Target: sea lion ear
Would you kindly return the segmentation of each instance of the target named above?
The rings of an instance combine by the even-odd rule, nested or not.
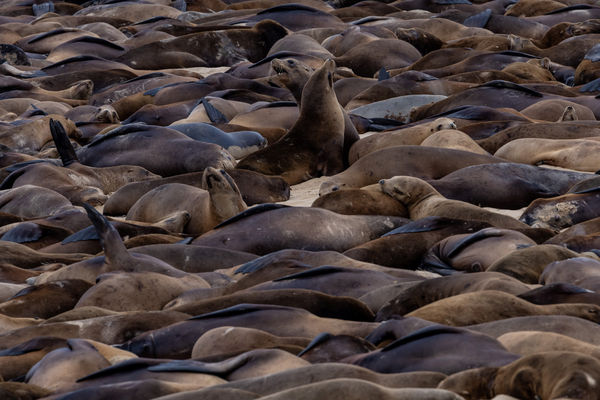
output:
[[[545,69],[550,69],[550,65],[551,61],[548,57],[544,57],[540,62],[541,67]]]

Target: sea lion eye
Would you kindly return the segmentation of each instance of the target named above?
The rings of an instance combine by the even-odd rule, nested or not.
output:
[[[287,63],[292,66],[295,64],[294,60],[287,60]]]

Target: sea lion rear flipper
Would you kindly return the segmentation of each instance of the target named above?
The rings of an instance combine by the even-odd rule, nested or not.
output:
[[[18,243],[25,243],[34,241],[38,240],[42,237],[43,233],[41,228],[37,224],[29,222],[24,222],[6,232],[0,239],[0,240]]]
[[[579,91],[584,93],[587,92],[592,92],[599,91],[600,89],[600,77],[596,79],[591,81],[582,86]]]
[[[118,260],[126,257],[129,258],[129,254],[117,230],[108,220],[105,216],[100,213],[93,207],[85,203],[83,205],[99,236],[101,244],[104,250],[106,262],[110,264]]]
[[[248,355],[244,353],[234,357],[218,362],[211,363],[192,360],[177,360],[153,366],[148,368],[149,371],[158,372],[189,372],[204,373],[216,375],[228,375],[244,365],[248,362]]]
[[[492,9],[486,9],[486,10],[477,14],[471,16],[464,20],[463,25],[467,27],[471,27],[484,28],[488,23],[492,13]]]
[[[58,152],[60,156],[64,167],[68,166],[74,162],[79,162],[78,158],[74,149],[62,124],[54,119],[50,119],[49,123],[51,134],[56,146]]]
[[[200,101],[203,105],[205,109],[207,115],[212,123],[217,124],[225,124],[229,122],[223,113],[213,106],[206,98],[202,98]]]

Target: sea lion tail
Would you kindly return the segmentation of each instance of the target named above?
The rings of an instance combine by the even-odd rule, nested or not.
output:
[[[79,161],[77,157],[76,153],[73,147],[63,126],[60,122],[50,118],[49,127],[58,152],[61,158],[64,168],[75,162]]]
[[[127,250],[117,230],[116,229],[105,216],[100,213],[92,206],[86,203],[82,203],[90,220],[93,224],[98,233],[101,245],[104,251],[105,259],[108,264],[110,264],[128,254]]]

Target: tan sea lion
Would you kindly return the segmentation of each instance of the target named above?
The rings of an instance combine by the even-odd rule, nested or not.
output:
[[[127,219],[148,222],[156,222],[168,217],[174,213],[182,211],[190,213],[190,220],[185,226],[184,232],[197,235],[206,232],[225,220],[245,210],[247,207],[236,184],[224,170],[219,170],[209,167],[204,170],[202,178],[202,189],[191,186],[175,183],[160,186],[143,195],[131,208],[127,214]]]
[[[415,220],[433,215],[442,217],[484,221],[488,222],[495,226],[508,229],[529,228],[526,224],[522,223],[511,217],[483,209],[472,204],[459,201],[446,199],[442,196],[430,185],[421,179],[415,177],[405,176],[398,176],[388,179],[382,179],[380,182],[380,190],[396,199],[407,207],[411,219]]]
[[[446,118],[438,118],[436,120],[401,129],[379,133],[361,139],[350,148],[349,159],[350,163],[354,163],[358,159],[368,154],[386,147],[405,145],[420,145],[427,137],[440,130],[456,129],[456,125],[453,120]]]
[[[462,150],[479,154],[490,154],[482,148],[472,139],[466,134],[458,130],[442,130],[437,132],[436,132],[425,139],[421,144],[422,146],[439,147]]]

